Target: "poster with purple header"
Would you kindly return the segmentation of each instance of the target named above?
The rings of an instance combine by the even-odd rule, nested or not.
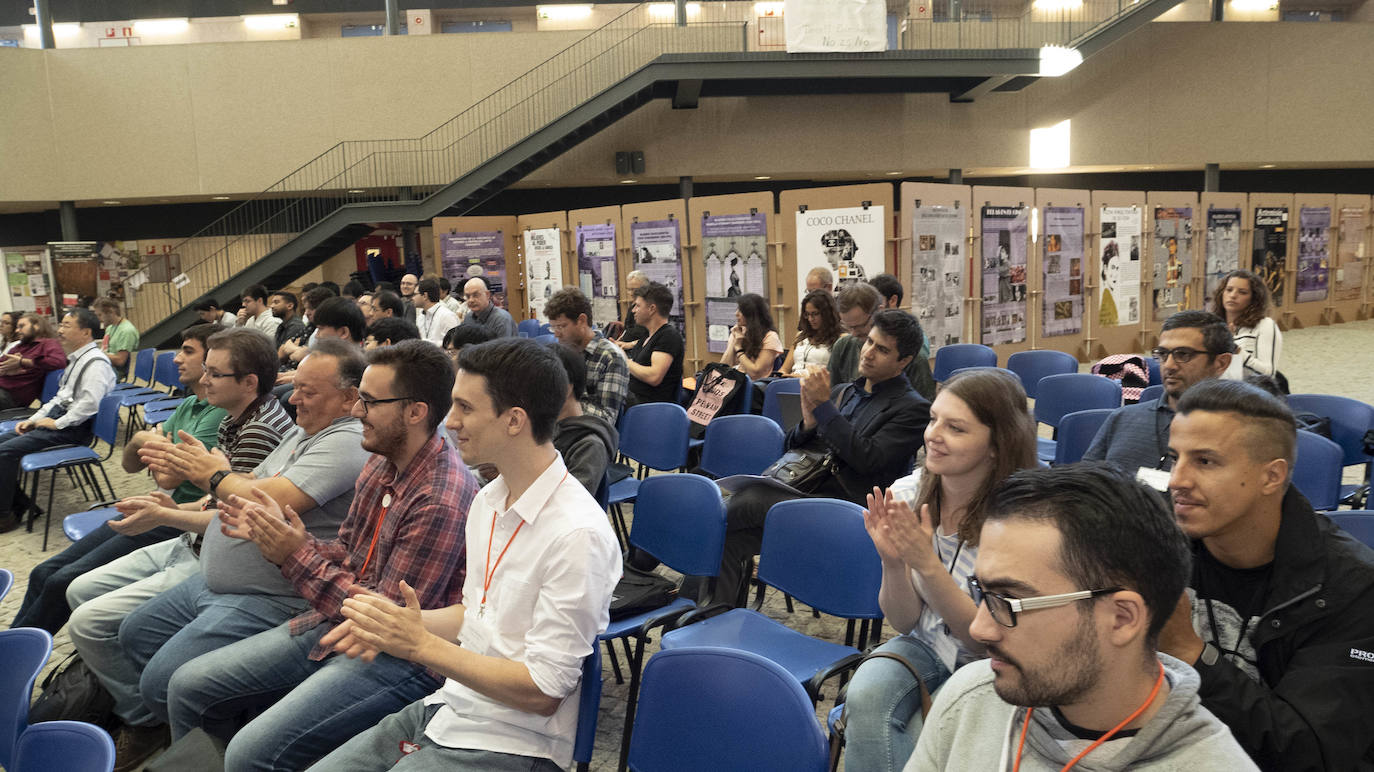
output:
[[[674,303],[669,318],[678,328],[680,333],[684,331],[683,285],[681,255],[680,224],[674,219],[631,223],[632,264],[634,269],[642,271],[651,281],[663,284],[673,293]]]
[[[1043,335],[1047,337],[1080,333],[1082,329],[1083,303],[1083,271],[1085,212],[1083,207],[1044,207],[1043,311],[1042,321]]]
[[[593,316],[592,322],[598,326],[604,325],[619,318],[617,303],[618,289],[618,280],[616,268],[616,227],[610,224],[578,225],[576,229],[577,243],[578,285],[585,296],[591,301]]]
[[[1330,207],[1301,207],[1299,214],[1298,267],[1295,302],[1311,302],[1327,299],[1330,262],[1329,242],[1332,212]]]
[[[498,230],[491,232],[456,232],[440,234],[440,265],[444,276],[449,279],[456,292],[461,295],[463,284],[473,277],[484,277],[493,295],[492,302],[506,309],[506,265],[504,232]]]
[[[985,346],[1023,342],[1027,336],[1026,312],[1027,308],[1027,259],[1028,209],[1024,207],[988,207],[981,208],[982,342]]]
[[[704,214],[701,223],[702,252],[706,283],[706,306],[708,351],[721,354],[727,346],[731,327],[735,324],[734,315],[739,296],[750,293],[768,297],[766,285],[767,222],[765,214],[757,212],[717,215]]]

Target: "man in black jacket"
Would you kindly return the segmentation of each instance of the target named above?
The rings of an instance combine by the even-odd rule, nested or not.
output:
[[[1289,482],[1296,441],[1294,418],[1285,403],[1253,386],[1237,381],[1209,380],[1189,388],[1181,400],[1170,430],[1169,449],[1176,458],[1169,483],[1177,522],[1194,541],[1193,580],[1160,638],[1160,649],[1195,666],[1201,676],[1201,703],[1221,719],[1262,769],[1290,771],[1374,769],[1374,571],[1374,554],[1314,509]]]
[[[911,471],[915,451],[922,445],[924,429],[929,420],[929,402],[914,390],[902,372],[922,346],[923,336],[918,320],[904,311],[886,310],[876,313],[859,357],[858,379],[832,388],[828,370],[813,366],[802,378],[801,394],[802,422],[787,434],[785,448],[829,451],[833,459],[829,473],[805,492],[762,483],[741,487],[727,502],[728,532],[715,599],[738,604],[745,591],[744,565],[760,548],[765,517],[772,505],[806,495],[845,499],[862,504],[875,486],[884,488]]]

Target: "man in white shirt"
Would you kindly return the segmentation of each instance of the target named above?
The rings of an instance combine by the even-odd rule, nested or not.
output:
[[[28,419],[18,424],[14,431],[0,435],[0,533],[9,530],[17,524],[14,507],[19,462],[24,455],[58,445],[86,445],[90,439],[93,419],[99,408],[100,402],[115,387],[115,374],[109,359],[96,343],[101,335],[101,325],[95,314],[87,309],[76,308],[65,314],[58,330],[63,347],[68,352],[67,365],[56,394]]]
[[[440,293],[440,302],[451,311],[452,311],[461,323],[468,310],[466,304],[451,294],[451,283],[446,277],[440,276],[437,280],[439,285]]]
[[[421,339],[428,341],[442,347],[444,338],[448,331],[457,326],[459,321],[456,315],[440,302],[440,291],[438,282],[434,279],[428,278],[419,282],[418,289],[412,297],[416,308],[416,325],[419,330]]]
[[[241,298],[242,306],[236,317],[236,326],[245,326],[262,332],[275,341],[277,329],[282,324],[282,320],[274,315],[268,305],[269,293],[263,285],[258,284],[249,287],[243,294]]]
[[[554,353],[527,338],[492,341],[462,350],[447,426],[467,464],[493,464],[501,474],[475,498],[466,524],[467,572],[460,605],[421,612],[415,592],[404,582],[405,607],[369,592],[357,590],[342,606],[347,621],[320,641],[352,657],[372,658],[383,652],[427,666],[448,678],[439,691],[391,716],[349,741],[310,769],[388,769],[410,754],[407,767],[487,769],[519,762],[522,769],[553,770],[570,766],[576,725],[581,664],[609,622],[609,600],[622,571],[617,542],[605,516],[583,486],[570,475],[551,442],[568,375]]]

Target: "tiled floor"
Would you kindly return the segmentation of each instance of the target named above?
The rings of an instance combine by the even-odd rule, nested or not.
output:
[[[1282,361],[1293,391],[1333,393],[1374,403],[1374,320],[1285,332]],[[13,532],[0,536],[0,566],[11,568],[16,574],[15,588],[0,605],[0,624],[13,618],[25,591],[27,571],[47,556],[40,551],[43,522],[39,521],[35,533]],[[615,767],[628,687],[615,683],[608,660],[605,664],[606,680],[602,699],[593,769],[609,770]],[[776,593],[771,593],[765,609],[770,615],[809,634],[843,643],[845,624],[829,618],[815,619],[804,607],[788,615]],[[55,508],[59,518],[54,520],[49,555],[68,544],[60,529],[60,515],[86,508],[77,490],[63,480],[58,483]],[[146,474],[125,474],[114,460],[106,465],[120,495],[139,493],[152,487]],[[59,661],[71,648],[65,633],[57,635],[52,662]],[[826,690],[826,699],[817,710],[822,719],[833,703],[834,688]],[[46,495],[46,477],[41,495]]]

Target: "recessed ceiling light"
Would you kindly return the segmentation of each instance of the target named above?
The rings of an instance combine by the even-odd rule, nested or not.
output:
[[[229,200],[230,196],[218,195],[210,197],[213,200]]]
[[[887,171],[887,176],[900,176],[904,173],[900,171],[889,171],[888,173]]]
[[[1261,164],[1260,167],[1265,169],[1274,168],[1276,167],[1276,164]]]
[[[361,194],[365,192],[363,189],[351,189],[347,191],[350,194]]]
[[[760,175],[753,178],[756,180],[770,180],[772,176],[766,175]]]
[[[101,203],[107,205],[118,205],[122,203],[117,200],[106,200]]]
[[[624,179],[619,181],[621,185],[622,184],[632,184],[636,183],[636,180],[632,179]]]

